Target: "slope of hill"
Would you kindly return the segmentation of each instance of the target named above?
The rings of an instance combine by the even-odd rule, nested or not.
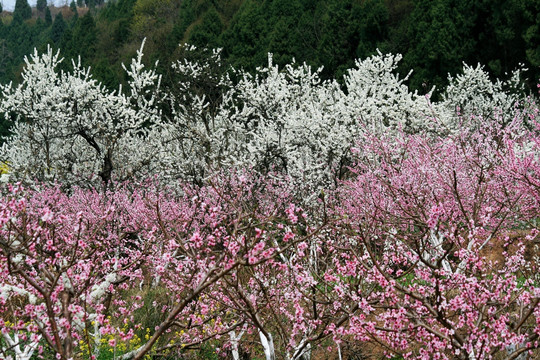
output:
[[[539,76],[540,56],[539,1],[465,0],[412,1],[408,0],[272,0],[114,0],[104,3],[94,0],[71,2],[70,6],[32,9],[30,16],[25,9],[26,0],[18,0],[19,7],[13,13],[3,12],[0,27],[0,82],[18,81],[24,58],[34,47],[43,52],[48,44],[60,50],[66,59],[81,56],[83,63],[93,67],[95,75],[108,87],[114,88],[123,82],[121,64],[134,55],[143,38],[147,39],[145,54],[150,62],[159,60],[163,67],[182,54],[177,45],[186,41],[201,47],[224,47],[224,58],[232,65],[252,70],[266,63],[268,51],[274,53],[274,63],[282,65],[294,60],[316,66],[324,66],[322,76],[327,78],[342,77],[344,69],[353,67],[355,59],[373,55],[378,48],[383,52],[401,53],[404,57],[403,69],[415,69],[409,84],[421,92],[432,87],[445,85],[448,74],[456,74],[462,67],[462,62],[485,65],[494,77],[502,77],[521,64],[525,65],[530,86]]]

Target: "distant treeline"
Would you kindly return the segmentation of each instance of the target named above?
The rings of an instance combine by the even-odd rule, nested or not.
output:
[[[222,47],[225,60],[233,66],[251,69],[266,64],[268,52],[274,53],[274,63],[287,64],[293,59],[315,66],[324,66],[323,77],[340,79],[345,69],[353,67],[355,59],[366,57],[379,51],[403,54],[402,69],[414,69],[409,86],[421,92],[435,85],[440,87],[445,84],[448,74],[458,74],[463,62],[471,64],[482,63],[494,77],[503,77],[522,63],[526,66],[529,85],[535,84],[540,73],[540,0],[112,0],[104,3],[100,0],[72,1],[69,7],[48,7],[45,0],[40,0],[32,10],[26,0],[17,0],[15,12],[2,12],[0,26],[0,82],[19,81],[24,56],[36,48],[41,52],[50,44],[69,59],[80,55],[83,63],[92,66],[94,75],[110,89],[125,81],[121,65],[134,55],[143,38],[147,38],[145,53],[149,62],[159,61],[166,82],[168,70],[165,65],[182,55],[178,44],[188,42],[201,47]],[[64,66],[69,67],[71,61],[65,61]]]

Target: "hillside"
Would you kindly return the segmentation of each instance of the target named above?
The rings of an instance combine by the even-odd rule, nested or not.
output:
[[[355,59],[367,57],[379,51],[404,54],[400,70],[415,69],[409,83],[412,88],[420,90],[446,84],[448,74],[458,74],[463,62],[470,64],[482,63],[494,77],[502,77],[523,63],[529,70],[526,74],[531,85],[535,83],[539,74],[540,58],[539,1],[465,0],[412,1],[408,0],[309,0],[118,0],[102,3],[91,1],[85,4],[80,0],[62,8],[51,7],[24,13],[24,3],[13,14],[3,12],[0,28],[0,82],[18,81],[24,58],[35,47],[42,51],[50,44],[68,58],[81,55],[83,63],[93,66],[95,76],[112,89],[124,81],[120,64],[134,55],[143,38],[147,38],[145,53],[149,61],[167,64],[179,56],[178,43],[188,42],[201,47],[224,47],[224,58],[232,65],[250,70],[266,64],[268,52],[274,53],[274,63],[284,65],[293,59],[315,66],[324,66],[323,78],[342,77],[344,69],[353,67]]]

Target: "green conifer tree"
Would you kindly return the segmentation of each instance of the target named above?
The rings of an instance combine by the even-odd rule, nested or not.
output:
[[[221,19],[217,11],[213,5],[202,17],[201,23],[196,26],[193,30],[190,37],[190,43],[200,47],[216,48],[219,47],[218,39],[223,29],[223,24]]]
[[[52,16],[49,7],[46,7],[45,12],[45,22],[47,26],[51,26],[52,22]]]
[[[450,0],[442,0],[434,2],[430,0],[417,0],[410,16],[407,35],[410,47],[404,55],[403,62],[403,67],[407,69],[415,69],[410,80],[410,84],[413,88],[429,90],[434,84],[437,88],[443,88],[448,74],[457,74],[462,68],[463,62],[474,63],[474,52],[478,45],[473,35],[473,31],[478,15],[475,10],[473,2],[457,2]]]
[[[13,20],[18,22],[29,19],[32,17],[32,11],[30,6],[27,1],[28,0],[16,0],[13,16]]]
[[[53,25],[52,23],[51,34],[51,38],[54,42],[54,43],[58,45],[62,39],[63,35],[67,28],[67,25],[65,21],[61,12],[56,15]]]
[[[75,15],[77,12],[77,6],[74,0],[72,0],[70,4],[70,9]]]
[[[39,12],[40,14],[44,14],[45,10],[47,7],[47,0],[37,0],[36,4],[36,8]]]
[[[89,12],[78,20],[72,30],[72,35],[71,40],[67,45],[65,54],[74,57],[80,55],[83,61],[88,62],[95,54],[95,47],[97,39],[97,31],[95,22],[90,12]]]
[[[246,0],[241,6],[231,23],[228,29],[222,34],[221,39],[230,62],[233,66],[246,68],[251,70],[264,64],[267,60],[267,32],[266,32],[268,17],[265,13],[262,5],[257,0]]]

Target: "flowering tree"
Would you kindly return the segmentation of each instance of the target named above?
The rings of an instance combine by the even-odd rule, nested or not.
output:
[[[229,335],[231,340],[226,346],[238,345],[237,330],[241,332],[254,327],[262,334],[261,339],[266,352],[274,351],[270,331],[260,326],[261,315],[254,308],[254,292],[242,287],[243,282],[247,281],[249,274],[258,273],[268,262],[272,267],[281,254],[291,251],[301,238],[289,235],[286,229],[295,223],[294,205],[288,206],[291,196],[287,184],[276,180],[253,177],[245,173],[231,176],[222,175],[213,180],[211,186],[191,189],[185,187],[185,206],[179,207],[175,204],[162,204],[158,213],[159,231],[164,243],[161,256],[154,256],[154,266],[160,278],[160,284],[174,300],[163,307],[165,315],[147,343],[134,354],[134,359],[141,359],[161,338],[167,338],[169,342],[157,348],[165,351],[188,349],[210,339]],[[304,229],[303,238],[309,238],[317,229]],[[180,337],[170,336],[166,333],[178,333]],[[275,286],[277,280],[271,280]]]
[[[2,200],[1,279],[2,331],[9,344],[21,339],[30,342],[25,351],[43,351],[43,342],[61,359],[69,359],[76,355],[99,356],[102,337],[113,347],[132,338],[144,325],[140,318],[145,299],[140,294],[151,292],[164,292],[167,296],[155,299],[152,304],[161,314],[156,325],[144,343],[124,354],[124,358],[142,358],[149,352],[164,353],[189,349],[212,339],[227,335],[247,324],[245,317],[224,314],[243,312],[229,307],[230,302],[223,302],[224,286],[233,283],[236,277],[259,267],[293,248],[297,241],[294,236],[278,246],[274,238],[291,233],[284,230],[289,221],[295,221],[296,214],[286,215],[286,205],[291,199],[287,184],[275,180],[254,178],[246,173],[216,177],[208,187],[185,186],[180,197],[171,192],[148,185],[142,191],[131,186],[103,193],[74,189],[69,196],[57,188],[31,191],[13,187]],[[310,237],[311,230],[304,229],[304,238]],[[117,319],[106,316],[114,311]]]
[[[153,70],[145,70],[142,60],[142,47],[126,72],[130,79],[127,89],[110,92],[91,77],[90,71],[74,62],[72,72],[58,72],[57,68],[62,59],[50,50],[40,56],[36,51],[28,60],[20,86],[3,86],[0,110],[15,116],[13,134],[3,146],[1,156],[17,179],[52,181],[80,185],[117,180],[138,179],[158,174],[163,182],[173,184],[180,179],[200,184],[220,168],[250,167],[262,173],[270,171],[285,173],[294,180],[299,192],[318,195],[320,188],[333,187],[349,175],[348,167],[353,162],[350,150],[357,138],[367,134],[438,132],[447,134],[462,125],[461,121],[473,113],[491,118],[495,122],[509,122],[498,115],[507,113],[519,98],[506,88],[519,88],[517,72],[509,82],[492,82],[481,68],[465,67],[463,74],[451,79],[441,102],[432,103],[425,97],[411,92],[405,84],[409,76],[401,78],[395,72],[401,56],[378,54],[357,62],[355,68],[346,71],[343,87],[335,80],[321,81],[321,69],[314,70],[305,64],[288,64],[282,70],[269,59],[268,65],[251,74],[239,69],[228,69],[222,64],[220,50],[208,50],[187,46],[184,50],[185,57],[171,65],[176,82],[160,93],[160,76]]]
[[[117,291],[133,286],[141,276],[140,265],[144,258],[146,244],[139,238],[130,238],[129,234],[136,233],[140,226],[129,214],[129,200],[121,194],[114,194],[109,200],[95,192],[76,191],[70,198],[55,188],[38,191],[27,191],[14,187],[2,200],[2,227],[0,244],[1,266],[1,280],[2,332],[7,338],[11,336],[31,340],[30,348],[34,351],[40,338],[56,353],[58,359],[71,359],[77,351],[79,343],[87,344],[91,356],[96,341],[105,333],[115,331],[107,316],[113,303],[128,314],[131,309],[122,307],[124,300],[116,298]],[[133,334],[119,331],[120,336],[129,338]],[[41,343],[37,348],[41,355],[43,348]]]
[[[340,358],[346,343],[368,343],[372,350],[406,358],[521,359],[538,353],[540,306],[538,239],[540,187],[538,106],[532,98],[522,102],[500,82],[491,82],[481,68],[468,68],[450,84],[440,103],[411,92],[395,72],[400,56],[378,54],[359,62],[346,73],[343,88],[335,81],[324,81],[307,65],[290,64],[281,70],[271,62],[252,75],[240,70],[216,74],[221,65],[219,50],[204,60],[185,59],[173,65],[181,81],[176,91],[160,95],[160,76],[143,68],[141,50],[126,70],[131,78],[127,91],[108,92],[76,63],[72,72],[56,72],[60,57],[50,52],[30,57],[22,85],[2,87],[1,110],[17,116],[13,134],[0,151],[13,177],[32,185],[26,188],[11,184],[4,187],[0,201],[0,356],[24,360],[51,351],[61,360],[82,357],[97,358],[105,346],[123,360],[185,353],[210,343],[217,353],[239,359],[241,351],[253,351],[270,359],[306,360],[334,343]],[[47,96],[35,97],[45,87],[52,89]],[[61,185],[35,185],[33,179]],[[92,189],[104,183],[110,185],[99,191]],[[131,179],[120,185],[113,179]],[[476,90],[463,94],[474,83]]]
[[[199,60],[195,54],[203,50],[191,46],[185,48],[186,58],[171,65],[181,81],[174,92],[167,94],[170,112],[162,131],[164,148],[161,169],[161,173],[199,182],[218,168],[234,166],[250,166],[262,173],[272,170],[285,173],[296,182],[296,187],[312,194],[325,187],[334,187],[339,180],[346,178],[352,159],[350,149],[358,138],[367,133],[378,134],[420,133],[425,132],[446,134],[462,126],[465,118],[471,126],[472,113],[495,123],[509,123],[504,114],[512,112],[519,98],[519,71],[515,72],[510,81],[490,81],[486,72],[479,67],[472,68],[465,65],[463,74],[451,79],[449,88],[439,90],[444,94],[442,102],[431,103],[429,99],[433,89],[424,97],[410,91],[406,85],[408,75],[401,79],[395,72],[402,56],[377,54],[356,63],[356,67],[347,71],[341,87],[336,80],[322,81],[320,77],[321,69],[312,69],[305,64],[290,63],[281,69],[273,63],[271,54],[267,66],[260,68],[253,74],[237,69],[224,70],[219,50],[214,50],[205,58]]]
[[[154,88],[159,86],[160,77],[153,71],[143,70],[142,48],[126,72],[131,79],[127,93],[120,91],[111,93],[90,76],[90,69],[83,68],[79,62],[73,62],[73,72],[57,71],[62,59],[49,48],[46,53],[39,55],[36,50],[26,62],[26,67],[22,75],[23,81],[17,86],[6,85],[1,88],[0,112],[14,115],[16,120],[12,129],[12,134],[3,145],[1,152],[2,161],[9,163],[11,175],[19,179],[86,185],[90,183],[96,184],[95,177],[106,183],[114,178],[118,180],[132,177],[139,173],[149,174],[149,161],[157,153],[145,139],[151,136],[152,124],[159,122],[159,112],[155,106]]]
[[[435,140],[421,136],[405,136],[397,143],[373,138],[358,145],[362,156],[355,169],[358,175],[343,191],[343,207],[338,214],[344,218],[344,244],[350,252],[349,266],[355,270],[340,276],[362,276],[368,284],[375,284],[378,290],[364,293],[355,289],[349,296],[356,296],[361,304],[361,312],[350,317],[349,327],[342,332],[358,340],[373,341],[386,349],[389,354],[399,354],[406,358],[452,358],[479,359],[499,356],[514,359],[538,347],[538,317],[540,309],[540,291],[536,274],[538,270],[536,218],[538,213],[537,188],[533,185],[538,163],[530,157],[530,147],[537,143],[537,133],[533,130],[525,136],[517,136],[510,129],[496,133],[484,122],[485,129],[473,131],[464,130],[460,134]],[[509,169],[508,160],[514,165]]]
[[[345,164],[341,162],[341,168],[334,171],[348,151],[348,147],[353,137],[355,120],[346,119],[338,120],[340,114],[334,110],[336,101],[343,95],[336,82],[323,83],[319,78],[319,71],[314,72],[307,66],[289,65],[282,71],[273,64],[270,55],[268,67],[259,68],[255,76],[240,70],[230,70],[238,80],[236,84],[230,80],[228,72],[223,75],[214,73],[213,69],[221,62],[220,51],[214,51],[209,58],[201,61],[190,61],[186,59],[173,64],[173,68],[184,82],[175,93],[170,94],[171,117],[164,126],[165,146],[169,149],[164,168],[174,171],[181,177],[199,181],[207,175],[208,169],[235,166],[249,166],[261,172],[280,171],[308,183],[326,181],[333,178],[332,174],[343,170]],[[344,141],[336,132],[351,133],[349,141]],[[206,85],[207,92],[200,93],[199,84]],[[193,46],[185,50],[191,52],[198,51]],[[208,84],[215,85],[208,90]]]
[[[440,105],[446,109],[448,115],[445,121],[447,126],[455,131],[464,126],[469,128],[479,126],[482,121],[492,121],[495,126],[504,126],[513,122],[514,107],[518,106],[521,100],[520,96],[523,92],[523,84],[521,80],[521,74],[525,69],[520,68],[513,72],[508,80],[490,80],[489,75],[479,63],[475,68],[464,63],[463,72],[454,76],[449,75],[449,84],[443,93],[443,98]],[[464,119],[468,123],[463,123]]]

